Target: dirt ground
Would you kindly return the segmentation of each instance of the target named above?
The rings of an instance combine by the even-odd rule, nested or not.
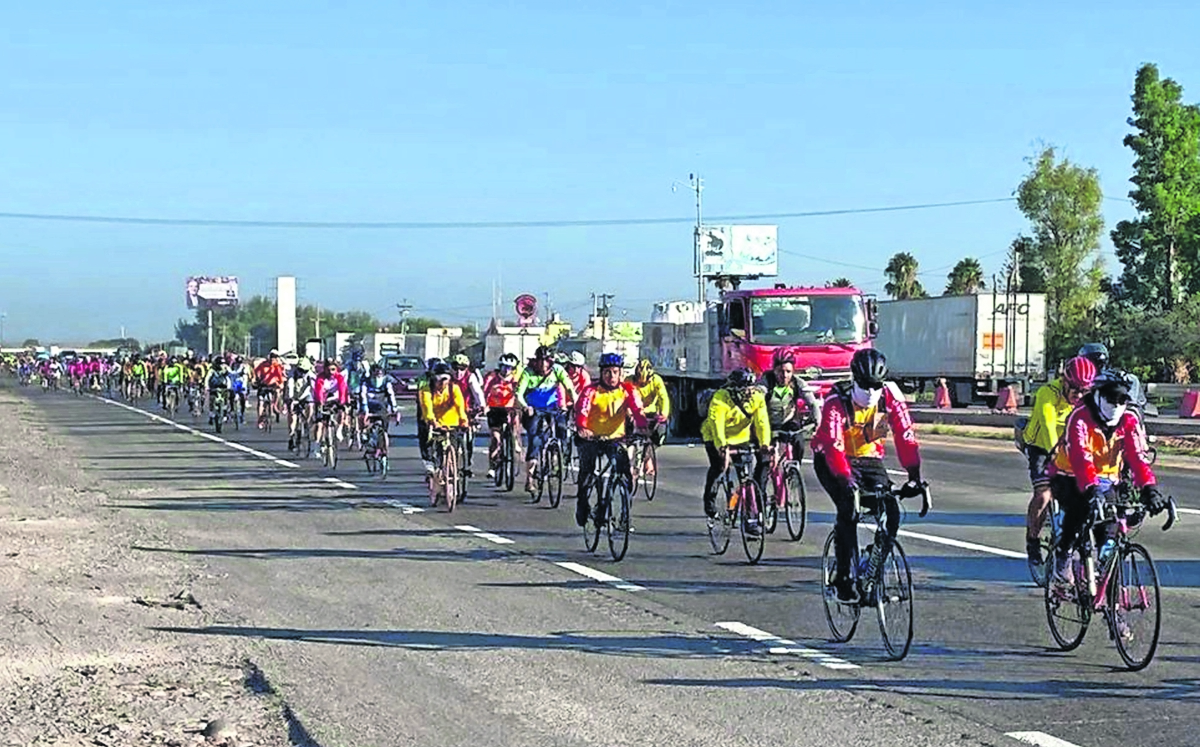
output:
[[[170,541],[163,529],[129,511],[110,507],[130,496],[113,485],[93,482],[69,459],[70,448],[39,426],[34,407],[0,387],[0,657],[0,745],[84,745],[106,747],[161,745],[291,746],[286,711],[248,655],[235,641],[213,637],[200,640],[154,631],[154,627],[211,625],[213,614],[188,592],[197,576],[181,561],[159,554],[151,563],[130,548],[139,545],[163,545]]]

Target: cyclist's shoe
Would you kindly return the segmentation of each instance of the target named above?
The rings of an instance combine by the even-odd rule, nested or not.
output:
[[[852,579],[838,579],[833,584],[836,596],[838,602],[846,604],[857,604],[860,599]]]
[[[1075,582],[1073,570],[1069,558],[1060,558],[1056,557],[1054,561],[1055,563],[1055,570],[1051,581],[1056,587],[1058,591],[1069,596],[1074,590]]]
[[[291,452],[295,451],[295,440],[294,436],[289,436],[288,447],[288,451]]]
[[[1031,567],[1041,566],[1044,561],[1042,554],[1040,539],[1027,537],[1026,544],[1026,550],[1028,562]]]
[[[708,516],[706,519],[706,525],[709,530],[713,529],[717,524],[719,520],[713,516]]]
[[[756,518],[750,518],[746,520],[745,526],[747,535],[754,537],[760,536],[762,532],[762,527],[760,521]]]
[[[473,471],[470,467],[466,467],[463,471],[465,475],[465,476],[470,477],[469,478],[474,476]]]
[[[1133,632],[1126,622],[1123,615],[1117,611],[1113,627],[1117,635],[1124,641],[1128,642],[1133,640],[1134,636]],[[1111,638],[1114,630],[1110,630],[1110,636]]]
[[[431,475],[437,471],[433,462],[429,460],[423,460],[423,465],[425,473]]]
[[[486,479],[490,480],[494,479],[495,475],[495,469],[489,469],[486,474]]]
[[[576,521],[578,526],[582,527],[586,526],[591,513],[591,510],[588,504],[584,502],[577,502],[575,516]]]

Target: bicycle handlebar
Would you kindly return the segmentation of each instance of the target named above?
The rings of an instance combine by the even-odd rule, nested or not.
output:
[[[873,491],[854,490],[854,510],[856,515],[861,515],[861,499],[863,495],[878,499],[893,494],[897,495],[899,501],[905,499],[894,486],[889,484]],[[932,507],[932,500],[929,489],[929,484],[926,480],[918,484],[921,490],[922,505],[918,516],[922,518],[926,517]]]
[[[1169,497],[1167,503],[1167,509],[1168,517],[1162,528],[1163,532],[1171,529],[1176,522],[1178,518],[1176,502],[1173,497]]]

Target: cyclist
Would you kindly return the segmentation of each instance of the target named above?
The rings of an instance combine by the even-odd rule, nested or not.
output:
[[[671,405],[665,382],[654,370],[652,362],[647,358],[642,358],[637,364],[633,373],[627,379],[639,393],[643,410],[649,423],[650,434],[656,445],[661,445],[665,439],[665,430],[664,425],[670,414]]]
[[[254,376],[257,398],[257,413],[258,427],[262,428],[262,421],[268,398],[272,396],[277,397],[284,382],[285,372],[277,350],[272,349],[267,359],[261,362],[254,370]],[[268,415],[273,416],[273,412]]]
[[[419,419],[426,424],[426,435],[424,440],[428,442],[430,433],[466,426],[468,417],[465,401],[460,388],[451,382],[451,367],[445,362],[439,359],[430,367],[427,386],[418,391],[418,407]],[[437,487],[436,469],[426,442],[426,454],[430,455],[426,460],[425,466],[430,493],[431,505],[435,504]]]
[[[1055,549],[1055,581],[1060,584],[1073,584],[1069,554],[1088,518],[1090,508],[1104,501],[1120,482],[1123,463],[1128,462],[1134,486],[1140,489],[1140,500],[1153,515],[1165,508],[1166,502],[1157,487],[1155,476],[1145,456],[1144,438],[1136,417],[1128,408],[1131,401],[1132,382],[1118,372],[1104,371],[1095,377],[1091,391],[1067,418],[1063,442],[1050,468],[1050,488],[1063,509],[1062,534]]]
[[[787,349],[781,348],[772,357],[772,368],[765,372],[759,382],[759,386],[764,390],[773,441],[777,445],[772,454],[773,464],[783,457],[785,445],[791,444],[793,458],[801,462],[805,451],[804,428],[810,423],[815,424],[820,408],[813,389],[802,378],[795,374],[793,356]]]
[[[588,495],[597,457],[604,445],[617,443],[626,433],[626,419],[631,420],[635,428],[645,431],[647,424],[636,389],[630,383],[621,381],[624,359],[619,353],[604,353],[599,360],[600,378],[582,393],[575,415],[578,437],[580,478],[577,489],[576,519],[578,526],[585,526],[590,512]],[[616,447],[612,453],[615,460],[614,467],[626,481],[626,485],[632,487],[632,472],[627,449]]]
[[[164,408],[167,390],[174,389],[176,406],[178,406],[182,392],[181,389],[184,382],[184,368],[175,356],[171,356],[168,360],[167,365],[163,368],[161,377],[164,387]]]
[[[837,508],[835,528],[836,577],[834,583],[840,601],[851,603],[857,601],[858,593],[852,583],[849,567],[852,551],[857,542],[856,531],[858,517],[855,513],[856,496],[860,488],[872,492],[891,484],[883,462],[885,438],[890,425],[900,463],[907,470],[908,480],[900,489],[900,498],[922,494],[921,461],[912,419],[902,394],[896,384],[887,382],[888,369],[885,356],[875,348],[855,351],[851,363],[852,381],[838,383],[824,400],[820,423],[812,442],[815,473]],[[900,506],[894,497],[882,507],[886,513],[886,544],[894,541],[900,522]],[[885,555],[890,546],[879,548]]]
[[[429,449],[429,425],[425,418],[421,416],[420,401],[423,392],[428,390],[433,376],[433,370],[445,361],[439,357],[431,357],[426,362],[426,375],[418,382],[416,396],[418,405],[417,414],[417,428],[419,452],[427,474],[432,474],[435,469]]]
[[[515,435],[519,433],[515,415],[516,401],[515,394],[518,378],[516,373],[517,357],[511,353],[500,356],[496,369],[488,373],[483,385],[487,411],[487,423],[490,431],[488,480],[493,478],[499,461],[501,432],[506,421],[510,423]]]
[[[753,443],[761,453],[767,450],[771,441],[771,431],[765,400],[761,392],[756,388],[754,375],[748,369],[736,369],[729,374],[725,383],[713,395],[708,407],[708,412],[701,428],[701,435],[709,461],[703,497],[705,514],[711,527],[715,523],[716,509],[716,485],[720,475],[728,469],[731,463],[729,447]],[[756,480],[761,484],[767,459],[758,459],[754,472]],[[761,530],[759,517],[754,516],[747,523],[748,534],[755,534]]]
[[[565,413],[566,402],[575,400],[577,394],[571,381],[562,367],[554,363],[552,350],[546,346],[539,346],[518,384],[515,395],[518,405],[526,412],[521,424],[527,434],[526,492],[533,493],[533,481],[541,448],[547,437],[544,419],[536,417],[536,413],[550,413],[556,436],[562,441],[567,437]]]
[[[306,426],[312,421],[313,415],[314,392],[315,376],[312,369],[312,365],[308,358],[302,357],[292,371],[285,384],[284,400],[288,407],[289,419],[289,452],[300,447],[298,420],[301,428]]]
[[[230,374],[233,385],[232,390],[234,398],[233,407],[240,423],[244,424],[244,418],[247,394],[250,386],[252,371],[248,364],[241,355],[233,357],[230,367]]]
[[[228,367],[223,358],[218,357],[212,367],[207,380],[208,402],[210,413],[208,421],[210,425],[215,423],[215,417],[212,413],[214,399],[218,392],[229,392],[232,387],[232,381]]]
[[[486,400],[482,386],[482,380],[477,371],[473,370],[468,356],[462,353],[458,353],[453,356],[450,361],[452,372],[452,381],[462,392],[465,403],[467,407],[469,420],[467,424],[471,431],[467,438],[466,463],[463,467],[467,476],[472,476],[471,466],[473,454],[474,431],[473,424],[475,419],[486,410]]]
[[[387,419],[392,417],[397,423],[399,419],[399,412],[392,382],[379,363],[375,363],[370,366],[368,376],[361,382],[358,395],[362,432],[367,434],[371,418]],[[382,433],[384,441],[381,446],[383,453],[387,454],[387,429],[386,422]]]
[[[1088,357],[1078,356],[1066,362],[1062,376],[1040,387],[1036,392],[1032,414],[1023,432],[1023,436],[1033,492],[1027,511],[1026,524],[1026,546],[1028,563],[1034,571],[1044,562],[1038,537],[1043,527],[1051,499],[1050,478],[1047,472],[1052,453],[1058,445],[1068,416],[1083,395],[1090,389],[1098,369]]]
[[[338,441],[343,441],[343,417],[348,401],[348,391],[346,379],[338,368],[334,359],[330,357],[324,360],[320,372],[315,379],[313,387],[315,404],[318,411],[317,443],[322,443],[325,428],[331,425],[335,427],[335,436]]]
[[[583,353],[578,351],[574,351],[568,356],[567,361],[564,367],[575,388],[576,392],[582,394],[592,383],[591,377],[586,367],[586,359]]]
[[[146,386],[148,371],[146,365],[141,359],[139,355],[135,354],[129,371],[131,383],[130,394],[134,394],[139,386],[143,394],[147,391]]]

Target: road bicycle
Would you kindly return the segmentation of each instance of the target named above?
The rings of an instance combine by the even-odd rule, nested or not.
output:
[[[260,395],[258,404],[259,410],[257,427],[267,433],[271,432],[275,414],[277,393],[273,387],[268,387],[260,390]],[[244,409],[244,398],[242,405]]]
[[[174,417],[178,411],[180,396],[179,386],[176,384],[167,384],[164,394],[164,405],[169,417]]]
[[[876,526],[872,542],[862,549],[857,541],[852,549],[849,567],[852,583],[858,598],[854,601],[841,601],[836,590],[837,568],[835,545],[836,529],[830,532],[822,553],[822,571],[824,610],[833,641],[840,643],[848,642],[856,631],[864,607],[874,607],[885,649],[891,660],[902,660],[909,651],[913,635],[913,589],[910,567],[898,538],[887,542],[886,523],[886,506],[893,501],[899,502],[901,497],[891,484],[880,486],[877,490],[856,493],[854,512],[855,518],[873,518]],[[926,516],[931,506],[928,482],[920,484],[922,501],[921,517]]]
[[[384,411],[379,413],[370,413],[369,418],[369,423],[364,437],[363,456],[369,474],[373,475],[378,474],[381,479],[386,479],[389,467],[388,449],[389,445],[388,426],[388,414]]]
[[[544,433],[544,441],[536,463],[534,474],[532,478],[533,498],[532,503],[538,503],[546,494],[551,508],[557,508],[560,504],[563,492],[563,485],[565,476],[563,442],[559,439],[555,411],[539,410],[535,414],[530,426],[531,433]]]
[[[801,541],[806,527],[806,491],[801,471],[800,460],[803,453],[803,442],[797,444],[795,440],[800,434],[776,433],[772,440],[773,452],[772,466],[767,476],[768,495],[765,501],[764,530],[769,534],[774,532],[777,527],[779,514],[783,513],[789,536],[792,541]]]
[[[323,407],[317,419],[323,424],[320,428],[321,432],[318,445],[323,466],[331,470],[336,470],[338,462],[338,448],[337,429],[342,417],[342,410],[340,405],[335,405]]]
[[[429,437],[429,444],[435,467],[434,473],[430,478],[433,482],[431,486],[431,506],[437,506],[439,493],[443,496],[448,512],[453,512],[457,503],[465,492],[466,482],[462,470],[461,460],[465,453],[464,430],[460,428],[431,430]]]
[[[717,513],[708,523],[709,538],[714,554],[721,555],[726,552],[734,526],[739,529],[745,554],[750,564],[756,564],[762,556],[765,543],[765,535],[762,524],[764,510],[762,489],[754,475],[756,460],[755,449],[748,445],[729,447],[730,467],[722,475],[718,483],[721,493],[717,497]]]
[[[211,395],[211,416],[215,431],[219,434],[223,431],[224,424],[229,415],[229,406],[228,402],[229,392],[225,389],[213,389]]]
[[[631,463],[633,472],[635,492],[639,486],[648,501],[653,501],[656,493],[658,478],[657,448],[653,438],[650,434],[633,434],[629,440],[631,447]]]
[[[1092,507],[1087,522],[1069,553],[1067,578],[1052,577],[1045,587],[1044,601],[1049,629],[1056,643],[1064,651],[1074,650],[1082,643],[1094,614],[1104,618],[1110,637],[1127,668],[1136,671],[1147,667],[1155,655],[1161,628],[1160,585],[1154,563],[1147,548],[1130,540],[1141,528],[1148,512],[1145,507],[1133,499],[1127,486],[1117,490],[1115,500]],[[1168,516],[1162,528],[1166,532],[1177,522],[1175,498],[1169,498],[1166,507]],[[1097,554],[1093,536],[1106,538]],[[1046,566],[1053,565],[1049,555]]]
[[[500,429],[498,459],[497,463],[493,465],[495,486],[512,492],[515,480],[517,458],[516,453],[516,436],[513,421],[513,410],[507,410],[504,422]]]
[[[593,474],[580,477],[588,482],[584,494],[594,493],[594,506],[583,528],[585,546],[588,552],[595,552],[602,530],[606,532],[611,556],[615,562],[622,560],[628,548],[631,514],[631,487],[628,474],[617,474],[618,455],[627,447],[621,439],[595,439],[590,442],[596,445],[597,452]]]
[[[312,406],[312,401],[292,401],[291,408],[293,416],[289,422],[289,451],[295,451],[305,458],[311,457],[312,453],[313,433],[316,426],[314,418],[310,414]]]

